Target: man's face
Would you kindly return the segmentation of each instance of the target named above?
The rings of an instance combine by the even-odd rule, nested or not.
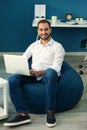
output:
[[[51,30],[51,29],[48,24],[49,23],[40,23],[38,26],[38,31],[37,29],[38,33],[38,34],[42,40],[48,40],[50,36]]]

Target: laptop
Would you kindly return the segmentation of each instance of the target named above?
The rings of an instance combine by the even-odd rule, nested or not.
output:
[[[8,54],[4,54],[3,57],[4,57],[4,61],[6,72],[10,74],[19,74],[29,76],[30,75],[29,68],[28,60],[27,60],[26,56],[20,55],[14,55]]]

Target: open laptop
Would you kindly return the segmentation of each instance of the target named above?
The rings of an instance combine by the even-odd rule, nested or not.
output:
[[[29,70],[28,60],[27,60],[26,56],[20,55],[15,55],[7,54],[2,55],[4,56],[4,60],[6,71],[7,73],[12,74],[18,74],[25,75],[29,76],[30,75]]]

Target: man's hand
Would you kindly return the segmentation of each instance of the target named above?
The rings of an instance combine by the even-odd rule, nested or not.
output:
[[[45,70],[39,71],[33,70],[35,69],[30,69],[30,74],[33,76],[43,76],[45,74]]]

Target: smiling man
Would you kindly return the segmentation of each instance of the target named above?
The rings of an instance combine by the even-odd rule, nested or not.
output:
[[[28,61],[32,56],[32,63],[30,72],[31,76],[26,76],[17,74],[13,75],[10,76],[8,80],[9,84],[9,86],[10,96],[13,103],[17,112],[17,115],[6,123],[3,125],[8,126],[15,126],[20,125],[26,123],[30,123],[31,121],[29,109],[26,105],[24,101],[24,98],[22,94],[22,90],[21,88],[23,84],[34,82],[44,82],[46,85],[46,89],[45,106],[45,110],[47,113],[46,123],[48,127],[54,127],[56,124],[55,112],[56,98],[57,85],[58,79],[61,73],[61,67],[64,59],[65,51],[62,45],[54,40],[52,39],[51,34],[52,30],[50,22],[44,19],[38,22],[38,26],[37,31],[40,38],[40,40],[38,40],[31,44],[26,50],[23,55],[27,57]]]

